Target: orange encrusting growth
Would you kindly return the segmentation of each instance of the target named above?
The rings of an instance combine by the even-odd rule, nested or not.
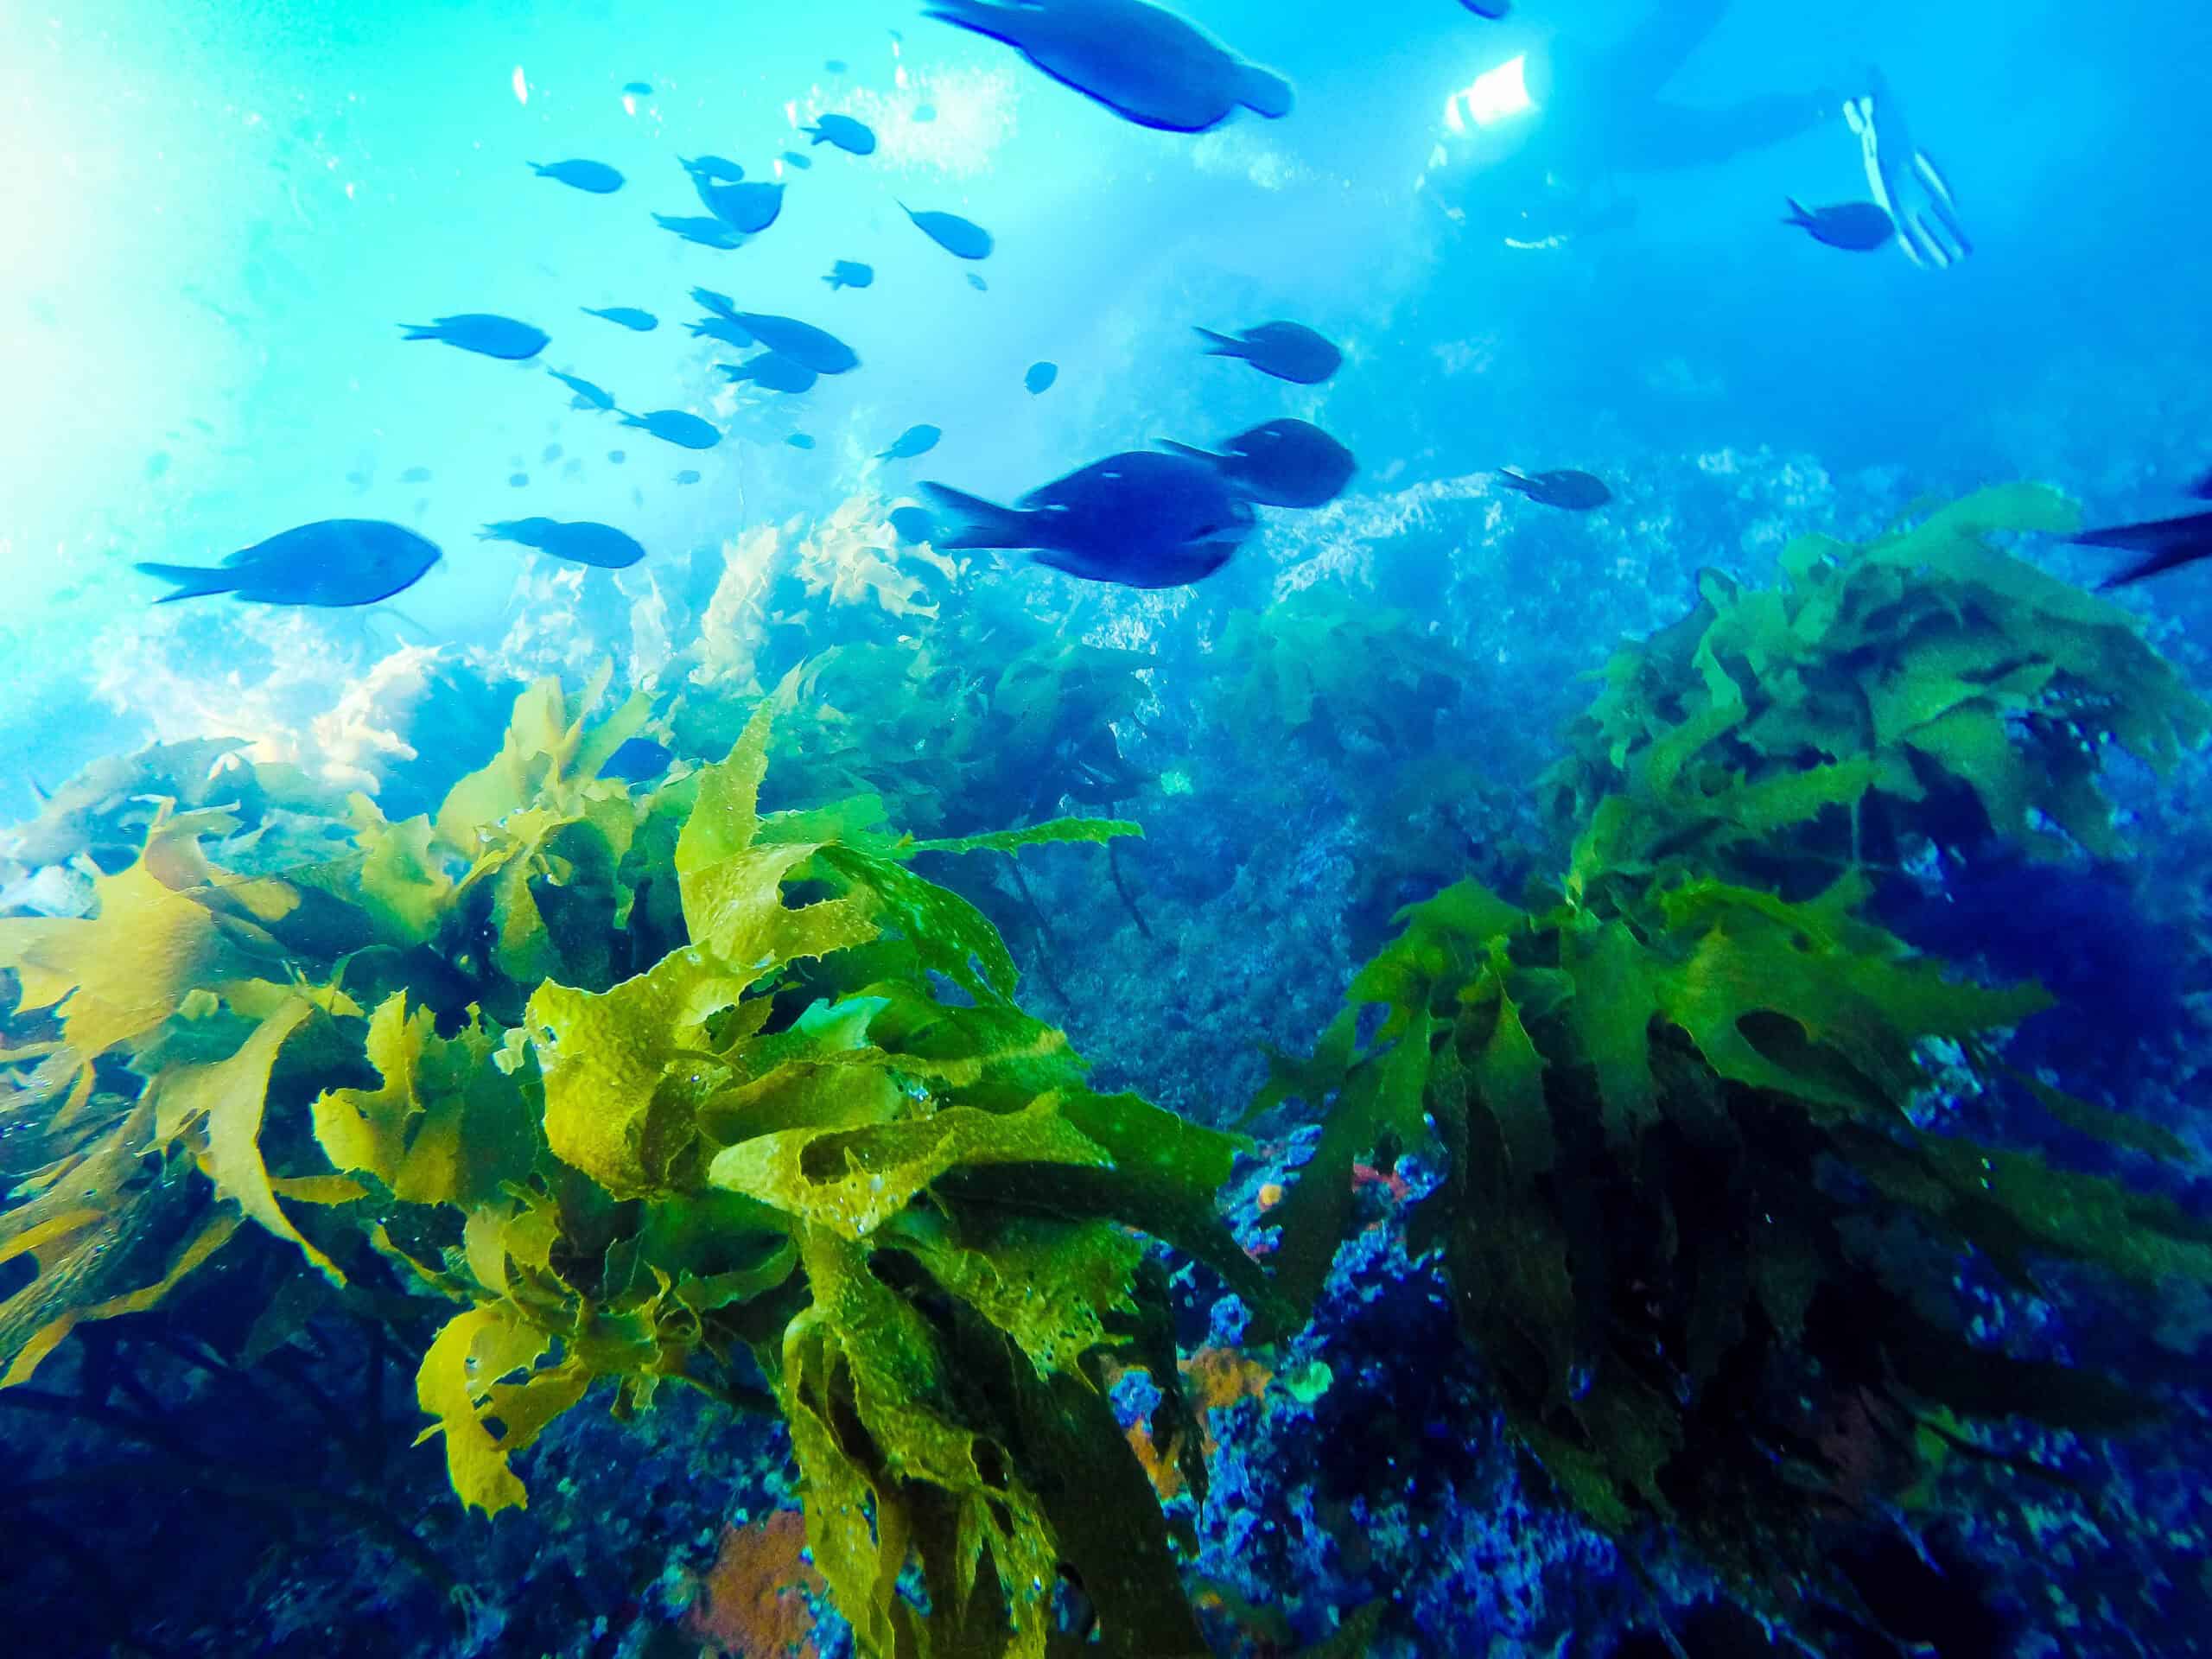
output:
[[[708,1573],[687,1619],[689,1632],[733,1659],[817,1659],[813,1637],[817,1621],[810,1598],[824,1592],[824,1582],[804,1552],[807,1536],[803,1512],[781,1510],[747,1527],[726,1529],[716,1561]]]
[[[1210,1459],[1218,1446],[1208,1421],[1211,1411],[1232,1406],[1243,1399],[1262,1397],[1273,1379],[1274,1372],[1238,1350],[1224,1346],[1207,1346],[1179,1363],[1200,1427],[1202,1453]],[[1185,1491],[1185,1482],[1177,1462],[1181,1437],[1177,1434],[1165,1450],[1154,1446],[1147,1423],[1141,1420],[1128,1427],[1127,1436],[1136,1457],[1164,1501],[1173,1499]]]

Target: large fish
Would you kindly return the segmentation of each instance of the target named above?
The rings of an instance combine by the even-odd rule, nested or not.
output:
[[[549,335],[531,325],[496,314],[459,314],[438,318],[430,325],[402,324],[407,340],[437,340],[470,352],[505,360],[518,361],[533,357],[549,342]]]
[[[878,461],[914,458],[927,452],[937,445],[942,435],[941,429],[933,424],[921,423],[911,427],[900,434],[887,449],[877,455]]]
[[[720,365],[723,375],[733,383],[750,383],[768,391],[795,395],[810,391],[819,377],[817,371],[782,353],[769,350],[740,365],[726,364]]]
[[[722,439],[721,431],[704,419],[683,410],[666,409],[641,415],[621,411],[623,425],[639,428],[664,441],[690,449],[701,450],[715,448]]]
[[[1790,212],[1784,224],[1806,230],[1813,239],[1830,247],[1849,251],[1872,251],[1889,246],[1896,238],[1896,228],[1889,213],[1877,203],[1849,202],[1808,209],[1793,199],[1785,199]]]
[[[1242,359],[1265,374],[1296,384],[1311,385],[1326,381],[1343,362],[1339,349],[1316,331],[1297,322],[1274,321],[1231,336],[1201,327],[1196,331],[1211,343],[1208,355]]]
[[[768,229],[780,215],[785,186],[774,182],[718,183],[695,175],[696,192],[715,217],[741,235],[755,235]]]
[[[947,212],[909,209],[903,202],[899,204],[912,222],[938,245],[960,258],[974,261],[987,258],[993,251],[994,240],[989,232],[971,220]]]
[[[1264,423],[1229,440],[1220,455],[1169,441],[1165,448],[1209,463],[1236,489],[1256,503],[1288,508],[1313,508],[1325,505],[1340,494],[1357,469],[1352,452],[1315,425],[1292,417]]]
[[[877,137],[868,126],[854,118],[840,114],[827,114],[818,118],[815,124],[799,130],[809,134],[813,145],[828,143],[852,155],[863,156],[872,154],[877,148]]]
[[[794,319],[776,315],[734,312],[728,318],[749,332],[760,345],[820,374],[835,375],[859,367],[860,359],[851,347],[825,330]]]
[[[299,526],[232,554],[213,568],[141,562],[136,569],[178,585],[156,603],[220,594],[250,602],[340,607],[372,604],[394,595],[418,581],[442,556],[436,546],[414,531],[385,521],[334,518]]]
[[[550,179],[589,194],[609,194],[621,189],[625,176],[612,166],[591,160],[570,159],[550,164],[530,163],[537,176]]]
[[[1175,587],[1196,582],[1225,564],[1250,534],[1255,522],[1251,508],[1207,462],[1151,452],[1126,452],[1090,465],[1026,494],[1014,507],[1003,506],[933,481],[919,486],[943,516],[934,544],[946,550],[987,548],[1031,550],[1039,563],[1078,578],[1144,588]]]
[[[655,315],[640,308],[629,307],[610,307],[600,308],[580,308],[586,314],[613,322],[634,332],[651,332],[658,327],[658,320]]]
[[[1504,486],[1542,505],[1567,511],[1586,512],[1603,506],[1613,499],[1611,491],[1601,480],[1584,471],[1557,469],[1525,475],[1503,467],[1497,474]]]
[[[645,549],[632,537],[610,526],[593,521],[563,522],[542,516],[486,524],[480,532],[479,540],[500,540],[531,547],[575,563],[607,569],[621,569],[636,563],[645,556]]]
[[[2175,518],[2088,531],[2070,538],[2075,543],[2139,552],[2146,556],[2099,583],[2101,592],[2123,586],[2212,556],[2212,511]],[[2197,493],[2207,493],[2201,485]]]
[[[1219,125],[1241,105],[1272,119],[1288,114],[1294,101],[1291,84],[1273,72],[1243,62],[1184,19],[1141,0],[1032,0],[1027,3],[995,3],[991,0],[936,0],[925,15],[1011,44],[1041,71],[1139,124],[1169,131],[1198,133]]]

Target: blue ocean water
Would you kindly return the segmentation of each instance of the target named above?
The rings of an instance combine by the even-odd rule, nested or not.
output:
[[[1273,119],[1248,105],[1194,132],[1160,130],[1043,72],[1010,46],[890,0],[817,4],[92,0],[0,10],[0,928],[124,914],[107,886],[169,819],[201,808],[219,871],[276,880],[299,846],[372,854],[369,824],[435,823],[450,789],[499,752],[511,704],[551,675],[564,721],[642,699],[630,785],[713,766],[779,691],[810,723],[767,772],[774,807],[865,797],[924,840],[1065,818],[1141,823],[1106,846],[923,864],[1003,934],[1023,1006],[1088,1056],[1101,1094],[1128,1089],[1211,1130],[1252,1136],[1221,1211],[1264,1263],[1280,1242],[1260,1230],[1312,1152],[1318,1109],[1245,1120],[1272,1053],[1311,1054],[1402,908],[1472,877],[1517,901],[1562,874],[1561,736],[1624,644],[1660,632],[1697,604],[1699,572],[1764,588],[1795,537],[1872,541],[1986,486],[2028,482],[2080,502],[2088,523],[2187,512],[2212,460],[2211,15],[2167,0],[1802,8],[1751,0],[1174,0],[1244,62],[1296,90]],[[1927,1389],[1900,1418],[1852,1393],[1800,1441],[1763,1449],[1794,1476],[1806,1448],[1921,1449],[1952,1484],[1891,1483],[1854,1464],[1820,1497],[1840,1581],[1776,1554],[1745,1570],[1654,1478],[1630,1526],[1567,1502],[1505,1399],[1511,1358],[1462,1339],[1421,1206],[1469,1201],[1435,1152],[1370,1135],[1353,1166],[1357,1224],[1309,1319],[1265,1340],[1247,1308],[1170,1249],[1170,1344],[1210,1404],[1200,1495],[1145,1441],[1176,1564],[1224,1654],[2185,1653],[2197,1650],[2206,1579],[2203,732],[2175,714],[2171,755],[2127,741],[2126,699],[2095,686],[2063,712],[2086,752],[2112,744],[2096,836],[2020,785],[2021,804],[1879,855],[1849,826],[1873,912],[1914,946],[1986,981],[2041,981],[2059,1002],[2005,1055],[1912,1050],[1961,1132],[2091,1170],[2167,1205],[2173,1253],[2124,1291],[2016,1273],[1981,1241],[1935,1273],[1974,1341],[2133,1387],[2160,1421],[2101,1437],[2014,1413],[1974,1440]],[[807,1491],[779,1425],[668,1387],[634,1425],[607,1421],[601,1390],[518,1457],[531,1503],[486,1522],[414,1446],[421,1299],[482,1268],[456,1211],[416,1234],[379,1210],[365,1284],[326,1304],[256,1241],[217,1257],[191,1301],[67,1325],[0,1388],[10,1603],[30,1610],[31,1651],[670,1654],[768,1651],[715,1595],[787,1606],[791,1652],[1180,1653],[1065,1605],[1042,1628],[965,1632],[969,1646],[889,1642],[803,1560],[784,1516]],[[341,950],[297,942],[137,1001],[19,931],[0,1351],[13,1364],[60,1306],[47,1253],[92,1224],[28,1208],[83,1147],[55,1143],[105,1102],[124,1122],[168,1064],[213,1065],[220,1020],[267,1017],[232,986],[324,983],[359,1000],[321,1010],[353,1047],[248,1135],[283,1181],[330,1172],[308,1102],[378,1079],[362,1035],[371,990],[406,991],[450,1039],[471,1006],[524,1044],[524,996],[589,955],[594,995],[651,967],[649,893],[626,892],[594,955],[562,934],[594,865],[567,842],[517,879],[569,956],[528,960],[510,912]],[[1096,517],[1079,554],[960,546],[950,497],[1006,504],[1105,457],[1311,422],[1357,459],[1313,506],[1249,505],[1234,488],[1174,519],[1154,493],[1048,511]],[[209,566],[296,527],[334,519],[388,523],[443,556],[418,582],[359,604],[158,604],[145,564]],[[1955,261],[1821,245],[1787,217],[1879,193],[1845,106],[1862,98],[1888,147],[1890,186],[1955,202]],[[733,383],[715,308],[798,320],[857,357],[849,372],[807,362],[801,391]],[[2205,578],[2190,569],[2122,591],[2113,615],[2211,696]],[[150,1121],[116,1142],[248,1232],[267,1218],[238,1196],[235,1162]],[[2158,1127],[2161,1154],[2091,1129],[2025,1128],[2004,1103],[2023,1076]],[[781,211],[704,246],[655,224],[716,213],[683,160],[725,156]],[[1209,354],[1198,331],[1315,330],[1342,354],[1320,378]],[[131,1009],[81,1091],[32,1071],[101,997]],[[2027,564],[2082,591],[2129,562],[2057,535],[2002,537]],[[472,313],[549,337],[518,361],[402,336]],[[537,519],[611,525],[637,545],[561,556]],[[1502,473],[1589,475],[1604,502],[1548,505]],[[149,745],[219,741],[178,772],[101,771]],[[1144,1366],[1096,1389],[1142,1440]],[[318,543],[285,579],[339,581],[344,548]],[[227,893],[226,879],[146,861],[171,893]],[[911,214],[957,215],[989,251],[925,236]],[[603,193],[531,165],[589,161],[621,175]],[[442,842],[438,905],[483,843]],[[804,130],[849,117],[874,136],[868,154]],[[1127,13],[1085,49],[1128,57]],[[2014,855],[2060,822],[2065,855]],[[1115,67],[1156,88],[1170,54]]]

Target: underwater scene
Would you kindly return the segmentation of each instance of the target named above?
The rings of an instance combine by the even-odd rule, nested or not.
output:
[[[2169,1],[1378,0],[30,0],[0,10],[0,1604],[24,1656],[473,1659],[2136,1659],[2212,1653],[2212,243],[2202,213],[2212,12]]]

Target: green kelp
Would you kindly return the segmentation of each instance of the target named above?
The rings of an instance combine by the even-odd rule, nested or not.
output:
[[[1293,1096],[1329,1109],[1317,1152],[1280,1207],[1279,1287],[1310,1306],[1352,1221],[1351,1164],[1411,1151],[1441,1158],[1442,1185],[1413,1214],[1413,1246],[1440,1249],[1463,1330],[1492,1370],[1516,1435],[1585,1516],[1615,1533],[1663,1519],[1742,1587],[1773,1605],[1810,1581],[1847,1594],[1822,1566],[1822,1524],[1885,1497],[1869,1465],[1915,1460],[1917,1424],[2010,1415],[2090,1429],[2119,1426],[2150,1409],[2133,1391],[2095,1374],[1979,1346],[1929,1310],[1948,1301],[1946,1268],[1971,1249],[2025,1286],[2042,1261],[2082,1261],[2137,1281],[2212,1277],[2212,1227],[2117,1183],[1923,1128],[1910,1107],[1930,1081],[1920,1057],[1933,1039],[1978,1053],[1979,1034],[2013,1024],[2046,1000],[2034,988],[1993,989],[1955,982],[1857,914],[1866,890],[1855,876],[1802,904],[1711,879],[1617,876],[1525,909],[1467,882],[1403,912],[1398,938],[1363,969],[1312,1061],[1280,1061],[1260,1109]],[[2171,1137],[2079,1102],[2046,1096],[2074,1128],[2159,1156],[2181,1154]],[[1874,1242],[1875,1224],[1913,1223],[1927,1242],[1912,1271]]]
[[[757,706],[728,759],[638,792],[597,771],[649,712],[637,698],[594,723],[604,679],[573,708],[549,680],[520,697],[499,754],[455,785],[435,816],[391,824],[359,801],[342,823],[354,850],[272,875],[232,877],[201,850],[230,821],[205,812],[165,820],[137,863],[104,881],[91,919],[0,922],[0,956],[21,982],[15,1110],[35,1096],[52,1159],[0,1216],[0,1256],[29,1255],[39,1273],[0,1313],[8,1382],[21,1382],[83,1322],[144,1309],[221,1250],[282,1251],[365,1317],[442,1297],[455,1309],[419,1351],[416,1394],[463,1503],[492,1513],[526,1502],[515,1458],[602,1379],[623,1415],[679,1384],[790,1423],[817,1563],[868,1653],[1046,1654],[1072,1585],[1104,1653],[1200,1655],[1160,1503],[1104,1394],[1109,1363],[1154,1372],[1163,1444],[1184,1419],[1165,1279],[1144,1234],[1203,1259],[1263,1310],[1273,1293],[1215,1212],[1239,1140],[1089,1085],[1066,1038],[1016,1006],[1014,963],[980,912],[908,868],[911,858],[1107,839],[1134,826],[1067,819],[935,843],[893,836],[868,798],[772,816],[758,798],[772,745],[771,704]],[[928,1589],[926,1609],[899,1589],[910,1565]]]
[[[1713,570],[1699,576],[1699,607],[1681,622],[1612,658],[1601,695],[1567,734],[1572,752],[1547,780],[1555,825],[1583,836],[1580,862],[1647,871],[1672,858],[1807,897],[1859,861],[1891,864],[1913,837],[1955,845],[1999,836],[2048,856],[2075,845],[2107,858],[2124,850],[2099,781],[2109,745],[2159,769],[2212,731],[2212,715],[2119,609],[1988,545],[1991,531],[2065,534],[2079,523],[2076,508],[2052,491],[2020,485],[1986,491],[1860,548],[1810,535],[1784,551],[1781,590],[1750,589]]]

